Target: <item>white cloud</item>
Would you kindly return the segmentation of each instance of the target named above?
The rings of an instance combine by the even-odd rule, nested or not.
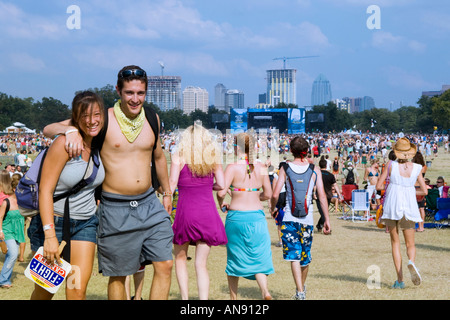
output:
[[[29,72],[36,72],[45,69],[45,64],[41,59],[34,57],[27,53],[11,53],[8,58],[9,58],[9,62],[12,67]]]
[[[2,35],[13,40],[19,39],[28,40],[37,40],[45,38],[56,39],[60,38],[66,30],[65,25],[60,25],[53,21],[51,17],[42,17],[28,13],[19,8],[15,5],[10,3],[0,2],[0,30],[2,30]]]
[[[412,40],[408,42],[408,47],[415,52],[421,53],[425,51],[426,50],[426,46],[425,44],[415,40]]]
[[[449,25],[450,18],[450,14],[443,12],[430,12],[423,13],[421,20],[424,25],[428,27],[429,31],[428,31],[431,36],[436,37],[441,37],[443,36],[448,38],[450,35],[450,23]]]
[[[280,46],[300,47],[303,48],[309,47],[311,51],[316,51],[331,46],[326,35],[322,32],[320,27],[307,21],[304,21],[297,25],[293,25],[288,23],[281,23],[271,28],[277,35],[280,42]]]
[[[388,7],[397,6],[412,5],[413,0],[323,0],[329,2],[330,2],[336,5],[342,6],[344,5],[359,6],[366,7],[372,5],[377,5],[381,7]]]
[[[165,65],[165,74],[169,74],[177,69],[179,74],[180,70],[198,75],[211,75],[224,76],[228,75],[228,69],[224,63],[217,60],[211,55],[203,52],[185,52],[163,49],[147,46],[130,46],[124,47],[97,46],[93,47],[87,47],[73,56],[79,64],[86,67],[90,65],[113,70],[120,69],[123,65],[135,64],[140,66],[146,70],[149,74],[159,74],[159,65],[155,62],[163,61]]]
[[[387,78],[387,82],[390,86],[395,87],[412,90],[418,90],[419,93],[424,88],[429,88],[436,87],[435,85],[424,80],[421,75],[417,72],[411,71],[407,71],[395,66],[384,67],[383,71]]]
[[[389,32],[380,30],[373,33],[371,44],[373,47],[382,51],[390,53],[394,53],[399,52],[404,50],[411,51],[418,53],[422,53],[426,50],[426,46],[424,43],[414,40],[409,40],[404,37],[400,36],[396,36]]]

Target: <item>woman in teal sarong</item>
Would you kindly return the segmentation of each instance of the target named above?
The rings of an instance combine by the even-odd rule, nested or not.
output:
[[[271,242],[266,219],[261,201],[270,199],[272,192],[269,176],[265,174],[268,169],[262,163],[252,163],[254,146],[253,139],[247,132],[236,135],[234,145],[237,158],[236,163],[228,164],[225,171],[225,188],[217,193],[217,197],[220,207],[226,206],[227,213],[225,228],[228,240],[227,247],[227,263],[226,270],[230,292],[230,298],[233,300],[237,299],[237,293],[239,277],[256,280],[260,288],[263,299],[272,299],[268,289],[267,275],[274,273],[271,248]],[[227,193],[231,194],[231,203],[227,204],[223,202]]]

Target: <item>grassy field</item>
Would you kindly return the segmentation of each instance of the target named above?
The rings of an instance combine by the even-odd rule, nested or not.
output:
[[[395,270],[393,264],[389,236],[384,230],[377,228],[374,222],[355,222],[339,219],[341,214],[330,213],[332,234],[328,236],[315,232],[312,248],[312,260],[307,281],[307,299],[314,300],[448,300],[450,296],[449,282],[450,278],[450,229],[428,229],[424,232],[416,234],[416,264],[423,278],[423,283],[419,286],[413,286],[406,265],[408,260],[402,237],[402,254],[406,288],[402,290],[395,290],[390,288],[396,278]],[[275,223],[268,212],[266,203],[265,210],[272,243],[273,260],[275,273],[268,278],[269,288],[274,299],[287,300],[294,294],[295,288],[289,263],[282,260],[281,248],[276,247],[277,239]],[[226,259],[226,246],[219,246],[211,249],[208,265],[210,276],[210,300],[227,300],[229,296],[227,278],[225,273]],[[13,287],[9,289],[0,289],[0,300],[28,300],[33,289],[33,283],[24,276],[24,271],[31,256],[29,246],[27,242],[25,262],[15,264],[13,276]],[[98,273],[96,264],[88,287],[87,300],[107,300],[107,278]],[[439,174],[450,180],[450,154],[441,153],[434,159],[426,175],[434,184]],[[260,300],[260,292],[256,282],[240,278],[238,297],[243,300]],[[190,285],[190,299],[198,299],[195,276],[194,263],[192,259],[189,263]],[[143,297],[147,300],[152,278],[152,267],[147,265]],[[169,299],[174,300],[181,299],[174,271]],[[66,299],[62,288],[55,296],[55,300]],[[0,254],[0,269],[3,265],[4,256]],[[190,256],[194,256],[195,248],[191,247]],[[224,221],[226,215],[219,211]],[[380,279],[379,286],[373,280]],[[315,212],[315,220],[320,216]],[[362,177],[362,168],[358,171]]]

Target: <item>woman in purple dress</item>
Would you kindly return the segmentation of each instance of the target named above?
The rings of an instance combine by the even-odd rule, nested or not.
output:
[[[199,300],[207,300],[209,293],[209,276],[207,268],[207,261],[211,246],[225,245],[227,240],[223,222],[218,213],[212,190],[218,191],[224,187],[224,176],[222,168],[222,153],[219,145],[212,134],[200,125],[194,125],[189,127],[180,134],[179,141],[172,156],[169,181],[172,192],[178,187],[179,194],[176,214],[173,226],[174,236],[173,241],[174,245],[175,265],[176,274],[182,300],[188,300],[188,272],[186,263],[188,254],[188,249],[190,245],[196,246],[195,263]]]

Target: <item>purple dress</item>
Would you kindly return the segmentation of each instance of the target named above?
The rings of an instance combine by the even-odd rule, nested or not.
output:
[[[224,225],[218,213],[213,195],[213,190],[214,178],[213,174],[205,177],[194,177],[186,164],[181,171],[178,182],[178,190],[179,194],[175,218],[173,225],[174,236],[173,241],[174,244],[181,245],[187,242],[194,246],[198,241],[202,241],[211,246],[225,245],[227,241]]]

